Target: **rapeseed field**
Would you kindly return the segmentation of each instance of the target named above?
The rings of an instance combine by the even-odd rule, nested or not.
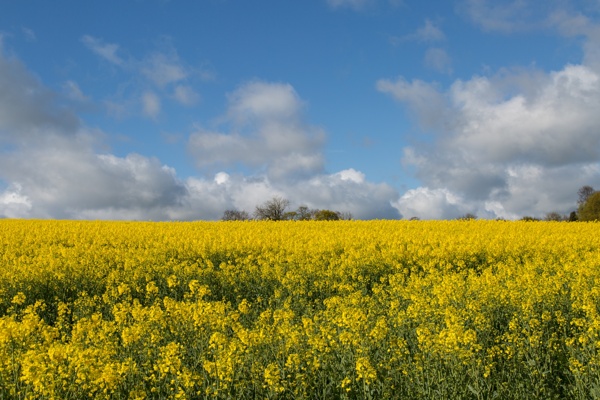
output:
[[[0,231],[0,399],[561,399],[600,399],[600,225],[593,223],[470,221],[201,222],[182,223],[1,220]]]

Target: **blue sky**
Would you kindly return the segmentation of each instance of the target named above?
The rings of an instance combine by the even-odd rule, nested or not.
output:
[[[248,1],[108,0],[101,3],[68,1],[10,0],[0,2],[0,213],[1,217],[172,220],[218,219],[226,208],[253,211],[255,206],[275,196],[287,197],[294,207],[326,208],[352,213],[355,218],[397,218],[450,219],[470,212],[484,218],[516,218],[574,211],[579,186],[600,187],[600,4],[591,0],[510,1],[472,0],[442,1],[379,0],[268,0]]]

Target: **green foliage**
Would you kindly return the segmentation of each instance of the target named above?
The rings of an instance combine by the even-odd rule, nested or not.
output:
[[[328,210],[317,210],[314,215],[314,219],[318,221],[328,221],[339,220],[341,219],[339,213],[334,211]]]
[[[313,217],[313,211],[311,210],[306,206],[301,206],[295,211],[296,215],[295,219],[303,221],[307,220],[311,220]]]
[[[600,192],[595,192],[589,196],[585,202],[580,206],[578,212],[579,220],[584,221],[596,221],[600,220]]]
[[[539,219],[531,216],[525,216],[521,218],[521,221],[529,222],[533,222],[540,221]]]
[[[568,222],[574,222],[578,221],[578,216],[576,211],[572,211],[569,216],[568,220],[570,221]]]

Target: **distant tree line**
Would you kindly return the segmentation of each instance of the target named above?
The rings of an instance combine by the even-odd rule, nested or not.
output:
[[[519,219],[522,221],[528,221],[532,222],[537,221],[567,221],[571,222],[580,221],[600,221],[600,191],[596,191],[593,187],[587,185],[580,188],[577,193],[578,197],[577,202],[577,210],[572,212],[568,215],[564,215],[558,212],[549,212],[542,218],[538,218],[530,216],[525,216]],[[471,213],[468,213],[457,218],[457,220],[461,220],[465,221],[477,219],[477,216]],[[419,219],[414,217],[410,219]]]
[[[578,197],[577,202],[577,210],[572,211],[569,215],[564,215],[557,212],[548,212],[543,219],[525,216],[520,219],[523,221],[566,221],[570,222],[581,221],[600,221],[600,192],[595,190],[593,187],[587,185],[580,188],[577,193]]]
[[[244,210],[227,209],[220,220],[225,221],[237,221],[258,220],[281,221],[300,221],[315,220],[319,221],[348,220],[352,219],[351,213],[335,211],[326,209],[310,209],[306,206],[302,205],[294,210],[289,210],[290,201],[280,196],[276,196],[271,199],[256,207],[252,214]],[[577,193],[578,197],[577,202],[577,210],[572,212],[568,215],[564,215],[558,212],[549,212],[542,218],[527,216],[520,218],[521,221],[600,221],[600,191],[596,191],[593,187],[587,185],[580,188]],[[468,213],[457,218],[459,220],[469,221],[477,219],[476,214]],[[418,220],[418,217],[414,217],[410,220]]]
[[[276,196],[271,199],[256,207],[252,215],[244,210],[227,209],[220,220],[225,221],[243,221],[252,220],[285,221],[303,221],[312,220],[321,221],[348,220],[352,219],[352,213],[336,211],[325,209],[310,209],[306,206],[302,205],[295,210],[289,210],[290,201],[282,197]]]

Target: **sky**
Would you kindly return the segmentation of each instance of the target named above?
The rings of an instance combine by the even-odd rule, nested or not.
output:
[[[428,0],[106,0],[101,2],[26,0],[0,0],[0,218],[168,220],[218,220],[226,209],[251,211],[276,195],[289,200],[291,209],[301,206],[351,213],[355,219],[453,219],[470,213],[482,218],[518,219],[524,216],[542,217],[551,211],[566,214],[576,209],[577,190],[585,184],[600,189],[600,3],[596,0]]]

